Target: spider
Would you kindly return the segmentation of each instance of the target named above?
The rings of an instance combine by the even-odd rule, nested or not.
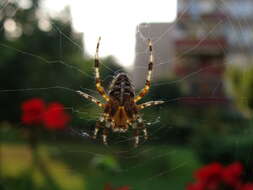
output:
[[[81,96],[93,102],[103,109],[103,113],[101,115],[99,119],[96,123],[93,138],[95,140],[100,129],[103,129],[102,139],[104,144],[107,145],[107,137],[110,131],[110,129],[114,132],[120,132],[124,133],[128,131],[129,126],[131,126],[133,130],[134,142],[134,146],[137,147],[139,143],[139,137],[141,130],[143,133],[145,141],[148,137],[147,130],[144,125],[144,122],[139,113],[139,111],[147,107],[164,103],[164,101],[151,101],[140,104],[136,103],[143,98],[148,92],[150,88],[152,71],[153,67],[153,62],[152,45],[151,40],[148,40],[149,54],[149,58],[148,71],[144,88],[140,91],[138,95],[135,95],[135,91],[133,86],[129,78],[126,73],[121,73],[117,74],[112,81],[110,86],[108,92],[105,91],[101,83],[99,68],[100,63],[98,54],[99,50],[100,42],[101,38],[99,37],[96,48],[95,61],[94,59],[95,74],[95,78],[96,88],[99,93],[104,99],[106,103],[103,103],[95,98],[81,91],[77,91]]]

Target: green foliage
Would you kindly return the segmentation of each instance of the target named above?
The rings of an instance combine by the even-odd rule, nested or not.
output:
[[[17,177],[6,177],[2,178],[0,186],[0,189],[5,190],[11,189],[26,190],[34,190],[36,188],[34,182],[30,173],[25,173],[21,176]]]
[[[111,172],[115,172],[120,171],[120,167],[119,164],[115,158],[116,157],[114,157],[110,155],[100,155],[102,156],[98,156],[94,157],[91,163],[91,165],[93,168],[93,169],[97,168],[98,169],[105,170]]]
[[[219,135],[229,135],[234,134],[241,130],[240,126],[248,126],[247,122],[240,112],[235,109],[231,109],[230,104],[210,104],[204,103],[196,104],[190,104],[181,100],[184,96],[180,84],[174,84],[175,79],[156,83],[162,85],[153,85],[147,99],[150,100],[163,100],[167,102],[162,105],[144,110],[144,119],[152,123],[148,128],[151,136],[150,142],[157,143],[169,143],[185,145],[189,144],[194,139],[201,139],[201,136],[211,133],[216,133]]]
[[[170,78],[170,79],[159,81],[158,80],[155,84],[151,84],[151,88],[149,93],[148,96],[150,98],[154,100],[166,100],[170,101],[172,99],[181,97],[183,95],[181,87],[178,83],[176,83],[174,82],[178,79],[174,78]],[[172,103],[173,105],[173,102]]]
[[[1,73],[0,78],[2,90],[11,90],[0,93],[0,97],[3,108],[0,115],[0,121],[13,121],[18,122],[20,118],[20,104],[25,100],[34,97],[40,97],[47,101],[57,101],[62,103],[67,107],[78,107],[80,104],[80,96],[74,92],[81,88],[90,89],[94,89],[93,64],[92,58],[85,56],[84,49],[82,43],[82,35],[73,31],[69,10],[67,9],[62,13],[63,17],[55,18],[47,17],[43,18],[43,14],[38,16],[40,0],[33,0],[33,5],[28,9],[21,9],[16,1],[8,3],[8,9],[2,9],[3,13],[3,17],[0,21],[0,26],[2,26],[6,20],[11,19],[16,22],[18,27],[23,31],[21,35],[15,38],[10,38],[10,34],[4,30],[0,30],[0,47],[1,51],[0,64]],[[108,58],[102,61],[110,70],[106,68],[102,68],[103,76],[110,76],[114,71],[119,69],[114,59]],[[38,27],[40,19],[46,19],[51,24],[52,28],[48,31],[44,31]],[[14,18],[7,13],[11,7],[14,9],[19,8]]]
[[[227,76],[231,93],[234,97],[235,101],[238,106],[239,109],[248,115],[252,116],[253,110],[253,67],[248,65],[246,70],[237,67],[233,67],[231,66],[227,71]]]
[[[252,153],[253,149],[252,150],[253,144],[253,132],[252,128],[248,128],[242,129],[241,127],[241,131],[236,134],[232,135],[222,135],[214,133],[210,133],[202,136],[195,139],[193,146],[197,154],[201,161],[205,163],[216,162],[214,161],[220,162],[224,164],[229,164],[236,161],[240,161],[244,166],[248,174],[252,173],[253,171],[252,167],[253,163]],[[252,180],[252,176],[245,176],[249,178]]]
[[[186,145],[189,141],[189,140],[193,133],[195,124],[198,122],[198,110],[193,107],[188,106],[183,104],[179,99],[184,96],[182,90],[181,85],[174,82],[178,79],[173,78],[164,81],[160,81],[152,85],[150,92],[147,96],[146,101],[153,100],[161,100],[165,101],[165,103],[156,107],[148,108],[143,111],[145,119],[152,124],[148,128],[150,135],[149,142],[154,143],[164,143]]]

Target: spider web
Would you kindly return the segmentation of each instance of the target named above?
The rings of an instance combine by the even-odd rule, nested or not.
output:
[[[91,131],[86,129],[84,125],[78,129],[74,125],[64,133],[78,139],[85,144],[91,144],[95,147],[98,146],[101,148],[95,150],[73,149],[57,143],[57,137],[52,134],[51,138],[56,140],[52,151],[56,154],[63,154],[67,153],[72,154],[77,157],[82,156],[94,157],[98,156],[102,157],[110,154],[122,161],[131,161],[127,167],[120,167],[117,171],[118,179],[122,179],[119,184],[129,183],[123,179],[133,171],[142,170],[149,167],[153,162],[157,162],[157,170],[156,170],[139,177],[138,181],[131,186],[134,189],[142,188],[151,189],[153,184],[158,181],[162,184],[166,184],[166,180],[175,175],[182,175],[177,172],[182,168],[189,167],[194,164],[192,160],[188,160],[184,155],[178,156],[180,151],[176,148],[171,147],[167,144],[162,144],[156,147],[156,142],[159,142],[161,131],[172,132],[177,131],[177,124],[172,123],[165,129],[161,122],[163,118],[158,114],[165,109],[162,105],[160,108],[149,108],[155,114],[147,118],[144,111],[143,117],[149,132],[150,140],[155,144],[150,144],[142,140],[138,149],[128,146],[122,146],[122,144],[131,144],[133,138],[131,134],[123,135],[125,134],[114,135],[114,139],[108,139],[110,146],[105,147],[98,141],[93,141],[90,137]],[[168,35],[174,30],[178,23],[182,20],[186,13],[192,7],[186,7],[175,21],[167,27],[157,36],[152,34],[152,24],[146,23],[144,32],[140,27],[137,31],[136,36],[145,44],[149,38],[153,40],[156,61],[154,67],[153,73],[155,79],[159,77],[157,71],[161,67],[174,63],[181,59],[183,55],[190,53],[199,47],[203,41],[213,35],[221,25],[225,22],[229,22],[231,28],[236,28],[239,32],[235,34],[239,39],[243,39],[243,24],[249,27],[252,26],[247,19],[235,18],[228,15],[225,21],[221,18],[217,19],[217,23],[205,34],[200,38],[200,42],[193,46],[164,61],[157,51],[159,45],[164,39]],[[46,64],[58,64],[68,68],[72,73],[81,73],[84,77],[93,78],[95,77],[77,67],[61,59],[49,60],[43,56],[37,55],[27,51],[24,51],[0,42],[1,47],[9,50],[10,52],[14,51],[29,57],[33,59],[37,59]],[[165,81],[153,80],[151,88],[161,86],[164,88],[168,88],[173,85],[178,86],[185,82],[189,81],[211,67],[206,66],[200,69],[197,69],[185,75],[169,81]],[[50,94],[54,91],[58,90],[62,92],[67,91],[75,94],[78,89],[73,89],[66,86],[45,86],[38,88],[30,88],[25,87],[21,89],[1,89],[0,93],[8,93],[23,92],[28,94],[32,91],[39,91]],[[64,108],[74,114],[77,114],[82,119],[89,120],[92,126],[101,113],[97,112],[92,117],[87,119],[89,115],[86,111],[81,111],[74,107],[66,107]],[[62,39],[68,39],[72,45],[83,51],[82,47],[61,31],[59,27],[51,22],[52,27],[59,32],[59,41],[54,43],[59,43],[59,51],[62,52]],[[174,166],[164,167],[158,164],[161,159],[175,157],[179,159]],[[186,97],[175,97],[170,99],[167,97],[162,97],[166,104],[178,103]],[[210,95],[200,98],[209,98],[213,96],[221,85],[219,80],[215,86],[209,89]],[[219,10],[227,9],[229,4],[224,0],[218,0]],[[148,58],[148,50],[144,45],[144,49],[137,51],[136,56],[141,54]],[[147,69],[146,64],[136,67],[141,73],[146,73]],[[86,88],[82,88],[83,92],[97,94],[95,87],[92,89]],[[235,149],[235,155],[240,153],[236,147],[241,138],[237,138],[234,143]],[[237,48],[242,49],[243,47],[242,41],[238,40]],[[110,81],[113,76],[106,76],[102,82]],[[4,9],[9,5],[7,0],[0,9]],[[225,63],[227,68],[234,66],[228,61]],[[179,133],[174,135],[180,140],[181,136],[179,128],[178,130]],[[200,118],[200,122],[204,124],[209,122],[209,120],[204,120]],[[228,54],[228,50],[221,46],[221,50]],[[206,26],[207,24],[200,19],[200,25]],[[106,69],[111,70],[111,68],[101,63]],[[243,64],[243,70],[247,71],[247,66]],[[198,98],[198,93],[196,96],[187,98],[195,98],[194,101]],[[129,76],[134,77],[130,70]],[[87,100],[84,104],[91,105]],[[246,135],[248,129],[239,129],[244,130]],[[184,186],[188,181],[181,182]],[[219,101],[219,99],[211,99],[214,101]],[[251,159],[251,154],[249,153],[249,159]],[[247,44],[249,50],[251,46]],[[205,109],[209,109],[207,105]]]

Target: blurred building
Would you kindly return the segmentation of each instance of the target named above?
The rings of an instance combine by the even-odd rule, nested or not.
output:
[[[217,96],[222,97],[224,96],[223,83],[223,77],[225,65],[225,57],[228,51],[228,46],[226,37],[224,31],[224,25],[226,18],[225,14],[219,10],[216,1],[190,0],[180,0],[178,3],[178,21],[175,29],[178,34],[174,41],[174,46],[176,53],[175,55],[177,58],[173,64],[173,70],[177,76],[182,77],[192,74],[185,82],[185,87],[186,85],[188,95],[209,96]]]
[[[251,63],[253,59],[253,1],[251,0],[195,0],[178,0],[178,14],[177,19],[174,23],[168,24],[150,24],[147,28],[142,27],[142,35],[146,37],[151,37],[154,41],[158,40],[154,47],[156,54],[156,63],[154,80],[158,80],[167,76],[167,77],[172,73],[180,78],[190,75],[185,82],[185,86],[188,88],[187,95],[210,96],[224,96],[223,81],[223,77],[226,65],[234,64],[237,65],[246,65]],[[142,55],[138,54],[143,47],[143,39],[141,39],[140,31],[137,31],[135,68],[142,66],[146,63]],[[138,88],[141,81],[145,78],[143,69],[141,69],[141,75],[136,68],[133,76]]]

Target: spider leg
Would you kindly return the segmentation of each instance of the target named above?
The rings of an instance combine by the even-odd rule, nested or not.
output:
[[[147,130],[145,127],[143,130],[144,135],[144,139],[147,140],[148,139],[148,135]]]
[[[150,101],[148,102],[143,103],[139,105],[138,106],[138,107],[140,110],[145,108],[148,107],[156,105],[162,104],[165,102],[163,101]]]
[[[94,139],[96,139],[98,131],[99,131],[99,129],[103,128],[103,124],[105,120],[104,116],[101,116],[99,120],[99,121],[96,122],[96,124],[93,136],[91,137]]]
[[[144,88],[140,91],[139,95],[135,97],[134,101],[136,102],[143,98],[148,92],[150,88],[151,82],[150,83],[152,74],[153,66],[153,60],[152,45],[150,38],[148,41],[149,41],[148,47],[149,45],[149,51],[150,53],[149,58],[148,71],[145,84]]]
[[[107,141],[107,137],[109,133],[109,129],[108,128],[104,128],[102,137],[103,139],[103,143],[104,145],[108,145]]]
[[[137,148],[139,143],[139,131],[140,130],[136,129],[134,131],[134,147]]]
[[[104,103],[103,105],[100,101],[93,97],[85,93],[80,91],[75,91],[83,97],[91,101],[96,104],[100,107],[104,107]]]
[[[137,120],[137,128],[143,131],[144,135],[144,139],[147,140],[148,138],[147,130],[144,125],[143,119],[139,116]]]
[[[134,133],[134,137],[135,141],[134,143],[134,147],[137,147],[139,143],[139,132],[141,129],[144,135],[144,139],[146,140],[148,139],[148,135],[147,130],[144,125],[143,119],[139,116],[138,117],[135,123],[133,123]]]
[[[99,53],[98,55],[99,49],[99,47],[101,38],[99,37],[96,48],[95,61],[95,66],[94,64],[95,70],[95,76],[96,86],[97,90],[104,99],[108,102],[109,100],[109,98],[104,89],[101,83],[99,68],[100,63],[99,58]]]

